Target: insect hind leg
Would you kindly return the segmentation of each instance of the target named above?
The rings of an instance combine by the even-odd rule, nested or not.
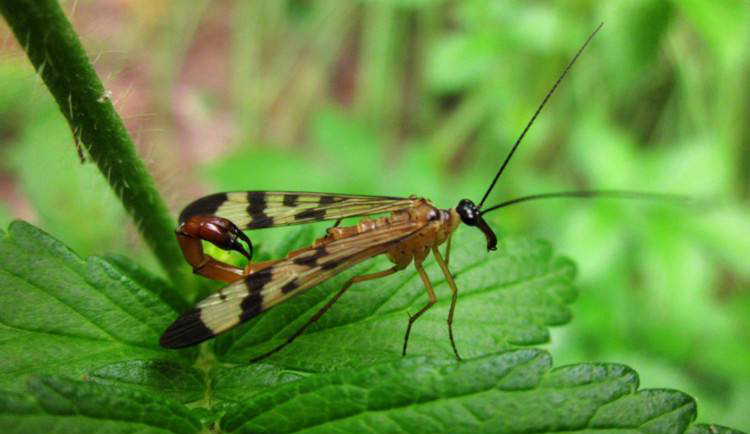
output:
[[[452,296],[447,323],[448,325],[449,338],[452,349],[457,360],[461,362],[461,358],[456,348],[452,325],[455,308],[457,300],[457,288],[450,272],[445,262],[436,247],[433,247],[432,250],[435,257],[448,282],[452,292]],[[409,317],[407,328],[405,335],[402,356],[406,355],[408,340],[413,323],[430,308],[436,303],[436,297],[430,281],[421,263],[420,264],[414,263],[428,293],[429,302],[414,315]]]
[[[432,247],[433,254],[436,260],[444,274],[452,293],[451,302],[447,321],[450,341],[452,348],[457,360],[460,362],[461,358],[457,350],[453,333],[453,319],[457,301],[458,291],[453,276],[448,268],[447,259],[447,254],[444,261],[439,251],[436,247]]]
[[[284,342],[273,349],[259,356],[255,357],[250,360],[251,363],[256,362],[269,356],[277,352],[289,344],[304,332],[307,328],[318,320],[352,285],[356,283],[379,278],[387,276],[401,270],[396,265],[392,268],[378,272],[356,276],[348,280],[336,294],[317,312],[301,327]]]
[[[408,325],[405,333],[402,353],[402,357],[406,355],[408,342],[410,334],[410,332],[414,322],[423,314],[436,303],[437,299],[428,276],[425,271],[422,264],[415,262],[415,266],[426,289],[428,294],[428,303],[424,306],[414,315],[409,315]]]

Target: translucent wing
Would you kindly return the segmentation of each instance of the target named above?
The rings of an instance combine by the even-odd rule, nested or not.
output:
[[[161,346],[168,348],[179,348],[196,344],[228,330],[302,291],[317,285],[364,260],[385,252],[396,244],[414,236],[425,224],[408,221],[375,229],[310,249],[296,256],[283,260],[233,283],[198,303],[196,307],[186,312],[173,323],[163,334],[160,341]]]
[[[322,193],[270,191],[246,191],[218,193],[203,197],[188,205],[182,212],[179,218],[181,223],[190,217],[197,215],[214,215],[228,219],[242,229],[253,229],[300,224],[314,221],[333,220],[349,217],[369,215],[394,211],[412,206],[415,199],[383,196],[349,195]]]

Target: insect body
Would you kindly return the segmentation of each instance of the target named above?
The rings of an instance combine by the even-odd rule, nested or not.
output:
[[[443,271],[453,293],[449,319],[453,317],[457,296],[457,288],[448,267],[450,242],[444,259],[437,247],[449,240],[463,218],[455,209],[441,210],[425,199],[290,192],[253,191],[222,193],[205,197],[188,206],[181,215],[177,235],[187,260],[198,274],[233,283],[200,303],[175,321],[161,338],[161,345],[172,349],[195,344],[227,330],[302,291],[320,283],[364,260],[384,253],[394,265],[383,271],[357,276],[349,280],[329,302],[286,342],[291,342],[319,317],[354,283],[386,276],[405,268],[413,262],[428,292],[429,302],[409,319],[404,345],[405,354],[411,325],[436,302],[431,283],[421,263],[432,253]],[[207,240],[225,249],[236,250],[250,257],[238,239],[243,240],[252,252],[251,242],[235,224],[223,216],[234,216],[246,229],[293,224],[301,220],[330,220],[362,215],[367,216],[389,210],[390,216],[362,220],[355,226],[329,228],[325,236],[315,241],[312,246],[292,252],[284,259],[249,264],[243,269],[218,261],[202,252],[201,240]],[[458,358],[452,331],[452,321],[448,321],[453,350]],[[494,249],[494,234],[491,238]]]
[[[440,209],[424,198],[351,195],[318,193],[259,191],[218,193],[197,200],[185,208],[180,216],[177,237],[186,259],[193,267],[194,273],[231,283],[227,287],[203,300],[176,320],[162,335],[160,342],[163,347],[178,348],[193,345],[224,332],[305,290],[322,283],[339,273],[367,259],[384,254],[394,264],[389,269],[353,277],[315,314],[281,345],[254,360],[268,356],[291,342],[320,317],[355,283],[384,277],[403,269],[413,263],[427,291],[428,301],[419,311],[408,319],[403,348],[405,355],[412,324],[437,301],[432,285],[423,267],[424,260],[432,253],[453,293],[447,319],[450,342],[456,358],[461,360],[453,336],[452,323],[459,291],[448,268],[451,236],[460,223],[479,228],[486,237],[488,250],[494,250],[498,241],[482,216],[488,212],[529,200],[565,197],[601,197],[674,199],[678,196],[620,191],[576,191],[548,193],[519,197],[482,210],[483,205],[528,130],[560,82],[599,29],[601,24],[589,37],[570,62],[546,96],[509,152],[479,204],[463,198],[454,209]],[[314,222],[335,219],[336,224],[310,246],[289,253],[286,258],[256,263],[250,262],[244,267],[237,267],[219,261],[204,253],[201,241],[208,241],[223,249],[237,251],[252,260],[252,241],[241,231]],[[341,220],[350,217],[364,217],[356,226],[337,227]],[[437,248],[446,243],[444,258]],[[384,217],[370,217],[389,213]]]

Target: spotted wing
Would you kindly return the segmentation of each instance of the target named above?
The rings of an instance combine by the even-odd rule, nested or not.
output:
[[[255,229],[306,223],[315,221],[330,220],[389,212],[413,206],[413,199],[396,197],[300,192],[262,191],[243,191],[218,193],[203,197],[188,205],[182,212],[179,218],[181,223],[190,217],[197,215],[213,215],[226,218],[242,229]]]
[[[310,249],[294,257],[283,260],[233,283],[203,300],[176,320],[163,334],[160,341],[161,346],[167,348],[180,348],[196,344],[230,329],[283,301],[303,291],[319,284],[347,269],[367,259],[385,252],[395,245],[413,236],[422,228],[423,224],[410,221],[375,229]]]

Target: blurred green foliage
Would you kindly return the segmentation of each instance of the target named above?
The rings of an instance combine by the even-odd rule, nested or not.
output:
[[[750,431],[750,205],[750,127],[746,119],[750,108],[750,10],[743,0],[505,2],[406,0],[348,2],[271,0],[227,2],[140,2],[103,11],[92,1],[77,1],[73,20],[124,117],[175,210],[202,193],[234,189],[281,189],[424,196],[447,208],[463,197],[479,200],[507,151],[567,61],[601,20],[606,24],[536,122],[488,203],[531,193],[586,188],[604,188],[686,193],[701,201],[701,206],[686,207],[631,201],[546,201],[509,208],[490,217],[498,233],[524,233],[547,239],[578,263],[580,296],[572,323],[555,331],[550,348],[557,364],[590,360],[628,363],[640,372],[642,387],[675,387],[698,398],[702,418]],[[148,261],[106,183],[91,165],[79,165],[70,131],[26,61],[6,38],[0,64],[0,132],[4,199],[0,219],[29,218],[82,254],[119,252]],[[260,244],[274,242],[281,230],[253,233]]]

